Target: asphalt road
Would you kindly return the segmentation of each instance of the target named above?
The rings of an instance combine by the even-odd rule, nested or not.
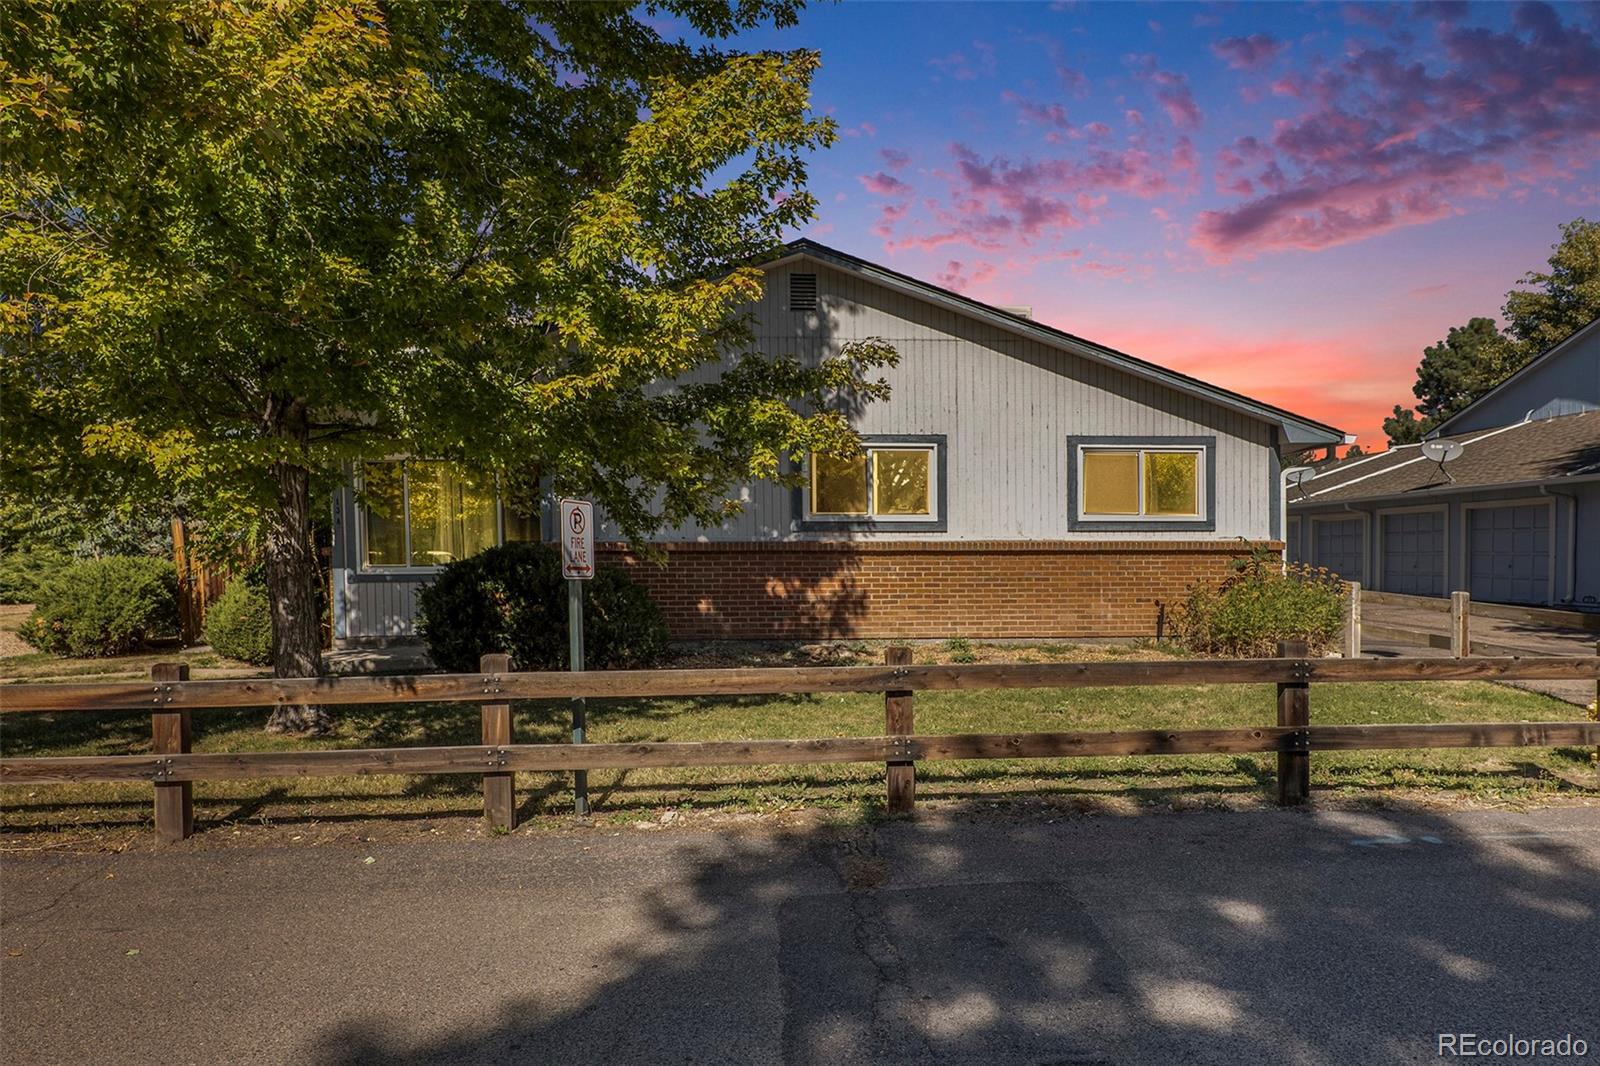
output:
[[[464,841],[8,857],[0,868],[0,1005],[6,1063],[525,1063],[1050,1064],[1298,1063],[1340,1065],[1438,1062],[1439,1031],[1585,1039],[1586,1058],[1472,1061],[1600,1061],[1600,810],[1567,808],[1527,813],[1202,813],[1015,819],[1002,816],[938,817],[858,831],[592,830]]]

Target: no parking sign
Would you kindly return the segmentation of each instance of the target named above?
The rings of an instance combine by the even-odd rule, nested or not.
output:
[[[594,577],[594,543],[592,502],[565,498],[559,501],[562,554],[562,576],[569,580],[588,580]]]

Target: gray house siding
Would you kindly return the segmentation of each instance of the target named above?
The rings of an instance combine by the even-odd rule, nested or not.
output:
[[[1519,422],[1533,412],[1536,418],[1600,408],[1600,328],[1591,325],[1568,342],[1566,346],[1512,378],[1441,427],[1448,436]]]
[[[891,399],[853,411],[853,424],[864,436],[943,438],[941,529],[906,527],[841,532],[807,527],[802,494],[767,481],[745,486],[735,494],[745,505],[743,514],[718,527],[691,526],[662,532],[664,542],[871,541],[1181,541],[1272,540],[1280,537],[1275,424],[1265,420],[874,282],[809,258],[769,269],[763,298],[752,308],[754,332],[762,352],[814,362],[838,353],[850,341],[880,336],[899,350],[900,364],[882,372],[892,387]],[[1072,528],[1070,492],[1071,438],[1204,439],[1208,520],[1197,528]],[[427,570],[364,571],[360,557],[361,532],[352,493],[345,489],[335,500],[335,636],[342,641],[410,636],[417,591],[433,577]],[[817,274],[818,311],[794,313],[787,308],[791,273]],[[597,514],[598,539],[620,539],[617,528]],[[715,366],[700,369],[697,378],[718,374]]]
[[[1537,487],[1490,489],[1420,500],[1412,498],[1324,506],[1295,506],[1299,538],[1290,551],[1311,565],[1327,567],[1372,589],[1438,596],[1462,589],[1486,601],[1564,605],[1600,610],[1600,484],[1589,482],[1543,495]],[[1434,572],[1444,575],[1442,588],[1420,588],[1421,579]],[[1424,543],[1422,524],[1436,521],[1440,532]],[[1415,554],[1428,552],[1426,566]],[[1351,569],[1359,552],[1359,569]],[[1413,559],[1397,559],[1410,552]]]

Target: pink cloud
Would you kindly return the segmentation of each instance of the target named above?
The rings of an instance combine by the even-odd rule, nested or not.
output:
[[[1074,128],[1067,115],[1065,108],[1060,103],[1043,104],[1025,98],[1014,92],[1008,90],[1002,93],[1002,98],[1016,106],[1020,121],[1034,124],[1054,126],[1061,129],[1070,130]]]
[[[880,155],[891,170],[902,170],[910,161],[910,156],[907,152],[894,148],[885,148],[880,150]]]
[[[1263,33],[1254,33],[1247,36],[1227,37],[1212,44],[1212,51],[1234,69],[1253,69],[1266,65],[1283,50],[1285,44]]]
[[[860,176],[859,181],[871,193],[883,196],[903,196],[912,194],[914,190],[909,184],[886,172],[881,171],[873,174]]]
[[[1215,260],[1283,249],[1317,250],[1450,216],[1472,202],[1507,194],[1517,198],[1557,176],[1568,177],[1591,165],[1600,137],[1600,47],[1593,32],[1562,22],[1557,12],[1539,3],[1514,8],[1509,31],[1456,24],[1449,8],[1440,12],[1436,28],[1441,52],[1427,63],[1403,56],[1393,47],[1354,47],[1344,58],[1315,68],[1293,84],[1290,96],[1306,101],[1300,115],[1277,121],[1269,139],[1245,138],[1219,151],[1217,186],[1245,202],[1199,214],[1190,242]],[[1355,18],[1388,24],[1392,12],[1363,9]]]
[[[936,273],[935,278],[938,284],[954,291],[961,292],[974,285],[979,285],[995,276],[998,270],[993,263],[979,261],[969,265],[954,259],[947,261],[944,271]]]

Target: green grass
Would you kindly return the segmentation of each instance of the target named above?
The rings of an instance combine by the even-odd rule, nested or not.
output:
[[[1126,804],[1221,804],[1261,802],[1271,794],[1275,762],[1271,754],[939,762],[917,766],[919,800],[1017,799]],[[1250,726],[1273,723],[1275,701],[1270,685],[918,693],[915,701],[918,732],[939,733]],[[807,807],[872,813],[882,802],[883,768],[879,763],[809,766],[640,769],[591,773],[591,795],[598,815],[631,818],[665,807],[768,811]],[[880,734],[884,728],[882,696],[853,694],[816,696],[590,701],[589,738],[596,742],[818,737]],[[1444,790],[1492,802],[1525,802],[1591,778],[1587,749],[1450,749],[1315,754],[1313,787],[1347,795],[1383,795],[1396,790]],[[480,814],[479,781],[472,776],[346,777],[197,783],[196,815],[202,823],[254,822],[277,823]],[[220,752],[478,743],[478,710],[471,704],[391,705],[342,707],[334,735],[311,742],[262,732],[265,711],[195,711],[195,750]],[[1312,721],[1339,723],[1557,720],[1583,718],[1583,709],[1543,696],[1480,682],[1313,686]],[[59,829],[138,827],[150,820],[150,787],[141,784],[5,786],[0,791],[0,831],[14,834]],[[7,756],[127,754],[149,750],[149,720],[134,714],[5,715],[0,750]],[[523,773],[516,783],[523,817],[571,813],[570,779],[563,775]],[[554,742],[567,739],[569,709],[564,703],[523,703],[514,708],[518,742]]]

